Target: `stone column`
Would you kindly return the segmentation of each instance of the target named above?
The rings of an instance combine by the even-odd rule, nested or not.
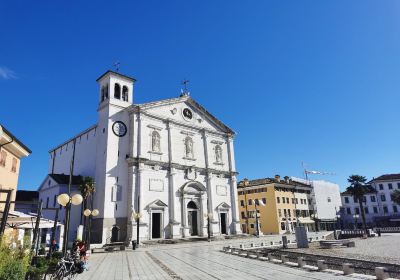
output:
[[[212,186],[211,181],[212,175],[209,170],[209,165],[208,146],[207,135],[205,130],[202,130],[203,141],[204,151],[205,162],[206,172],[206,178],[207,198],[206,196],[207,202],[207,213],[204,214],[206,214],[210,213],[214,216],[210,219],[210,233],[212,236],[214,231],[213,227],[213,224],[215,224],[215,219],[214,215],[215,215],[214,211]],[[204,219],[204,217],[201,218]]]
[[[235,165],[234,154],[233,143],[233,139],[230,135],[227,140],[228,154],[229,164],[230,180],[230,191],[231,201],[232,221],[232,225],[231,229],[233,234],[240,234],[241,232],[239,216],[238,203],[237,182]]]

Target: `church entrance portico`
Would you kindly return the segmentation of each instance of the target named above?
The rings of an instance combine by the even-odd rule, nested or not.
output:
[[[204,236],[206,228],[206,225],[203,218],[203,213],[206,213],[207,198],[206,191],[205,187],[199,182],[192,181],[185,184],[181,189],[181,196],[182,222],[183,228],[182,237],[199,236]]]

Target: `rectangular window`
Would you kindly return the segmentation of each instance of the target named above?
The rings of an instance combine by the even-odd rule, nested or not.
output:
[[[295,200],[296,199],[292,198],[292,204],[295,204]]]
[[[287,211],[288,210],[284,209],[284,217],[288,216],[287,215]]]
[[[295,201],[296,204],[298,204],[298,198],[296,198]]]
[[[372,202],[376,202],[376,197],[374,196],[370,196],[370,201]]]
[[[388,213],[388,207],[387,206],[383,206],[383,211],[385,214]]]
[[[362,200],[365,204],[367,200],[366,201],[366,196],[363,196]]]
[[[255,226],[254,224],[250,224],[250,226],[253,230]]]
[[[281,209],[278,209],[278,213],[279,217],[282,217],[282,213]]]
[[[286,203],[290,204],[289,203],[289,198],[287,196],[286,201]]]
[[[12,165],[11,172],[12,172],[16,173],[17,169],[17,160],[18,159],[14,158],[12,160]]]
[[[349,202],[349,198],[347,197],[344,198],[346,204],[350,203]]]
[[[379,189],[382,190],[383,190],[383,184],[379,184]]]
[[[351,208],[346,208],[347,214],[351,215]]]
[[[0,166],[1,166],[5,167],[6,163],[7,153],[5,151],[1,151],[0,156]]]
[[[122,187],[119,185],[114,185],[112,188],[112,194],[111,201],[114,202],[121,201],[122,199]]]
[[[395,205],[393,205],[393,212],[396,213],[398,212],[397,206]]]
[[[327,200],[328,203],[332,202],[331,201],[331,197],[328,197]]]
[[[364,211],[365,214],[369,214],[369,210],[367,206],[366,208],[365,206]]]
[[[248,205],[252,205],[252,199],[249,199],[248,201]]]
[[[381,201],[386,201],[386,196],[383,194],[381,194]]]
[[[400,189],[400,183],[397,183],[397,188]]]
[[[373,210],[375,214],[379,212],[378,211],[377,206],[376,208],[374,205]]]
[[[389,182],[388,187],[391,191],[393,188],[393,187],[392,183],[390,183]]]
[[[289,208],[287,211],[289,217],[291,217],[291,212]]]
[[[46,208],[50,207],[49,206],[49,197],[47,197],[46,202]]]
[[[280,199],[281,198],[277,197],[277,203],[280,203]]]
[[[242,219],[245,219],[245,212],[241,212],[241,215]]]
[[[282,197],[282,203],[286,203],[286,201],[285,197]]]
[[[241,206],[244,207],[244,200],[241,200],[240,203]]]
[[[355,208],[355,213],[358,214],[360,214],[360,211],[358,207]]]

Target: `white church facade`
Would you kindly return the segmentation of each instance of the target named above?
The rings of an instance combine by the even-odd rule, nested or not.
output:
[[[98,79],[99,89],[98,123],[50,151],[49,174],[69,174],[71,158],[74,157],[73,176],[92,176],[96,183],[96,191],[93,198],[93,207],[99,209],[100,213],[92,222],[92,242],[102,244],[136,239],[137,224],[133,217],[140,213],[139,228],[140,240],[183,238],[194,236],[207,236],[208,217],[210,217],[210,231],[213,236],[237,234],[241,233],[237,203],[237,185],[234,150],[234,132],[206,110],[187,94],[183,94],[179,97],[142,104],[134,104],[133,95],[135,79],[112,71],[108,71]],[[57,194],[46,188],[46,179],[41,187],[41,200],[53,202]],[[72,215],[73,224],[79,224],[80,215]],[[46,193],[50,193],[49,198],[44,197]]]

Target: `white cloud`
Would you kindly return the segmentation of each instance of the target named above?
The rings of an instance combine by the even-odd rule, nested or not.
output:
[[[0,79],[4,79],[7,80],[12,79],[16,79],[17,77],[14,71],[11,70],[6,67],[2,66],[0,66]]]

